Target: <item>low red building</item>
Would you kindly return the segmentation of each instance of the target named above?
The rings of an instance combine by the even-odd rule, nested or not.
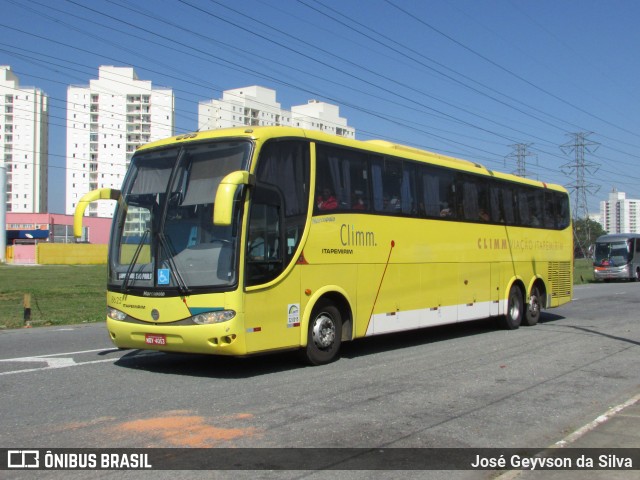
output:
[[[108,244],[112,218],[83,217],[83,237],[77,240],[73,237],[73,215],[46,213],[24,213],[6,212],[7,246],[40,242],[63,243],[74,243],[78,241],[96,244]]]

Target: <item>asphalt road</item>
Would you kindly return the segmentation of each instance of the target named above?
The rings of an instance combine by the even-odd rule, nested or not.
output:
[[[572,304],[545,312],[539,325],[511,331],[498,330],[490,320],[363,339],[343,346],[341,359],[327,366],[311,367],[301,365],[292,353],[240,359],[182,355],[113,349],[103,324],[0,331],[0,448],[159,447],[495,447],[506,448],[547,447],[640,391],[638,364],[640,340],[640,282],[577,286]],[[488,472],[444,472],[440,478],[491,478]],[[288,478],[336,478],[310,472],[288,472]],[[361,472],[350,472],[340,478],[369,478]],[[102,472],[97,478],[117,478],[123,474]],[[427,477],[402,474],[403,478],[437,478],[435,471]],[[173,472],[171,478],[190,478],[187,473]],[[258,478],[269,476],[266,471],[245,477]],[[61,478],[71,478],[72,472],[59,472]],[[386,478],[398,478],[386,471]]]

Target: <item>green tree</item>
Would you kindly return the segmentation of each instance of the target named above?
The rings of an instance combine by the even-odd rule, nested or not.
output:
[[[601,224],[588,218],[586,219],[579,219],[574,222],[574,250],[576,258],[582,258],[590,256],[590,248],[598,237],[607,233],[603,228]]]

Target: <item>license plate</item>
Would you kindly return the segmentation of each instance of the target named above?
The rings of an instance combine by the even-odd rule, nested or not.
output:
[[[166,335],[160,334],[145,334],[145,343],[149,345],[166,345],[167,341],[166,340]]]

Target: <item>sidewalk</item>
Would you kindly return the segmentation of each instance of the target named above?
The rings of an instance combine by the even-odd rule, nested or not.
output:
[[[562,440],[551,446],[551,448],[575,448],[579,449],[604,448],[636,448],[640,453],[640,392],[627,401],[614,407],[593,421],[577,430]],[[549,470],[533,471],[515,470],[507,472],[499,476],[496,480],[536,480],[540,479],[549,480],[580,480],[584,479],[603,480],[631,480],[640,478],[640,466],[634,461],[634,470],[600,470],[596,469],[588,470]]]

